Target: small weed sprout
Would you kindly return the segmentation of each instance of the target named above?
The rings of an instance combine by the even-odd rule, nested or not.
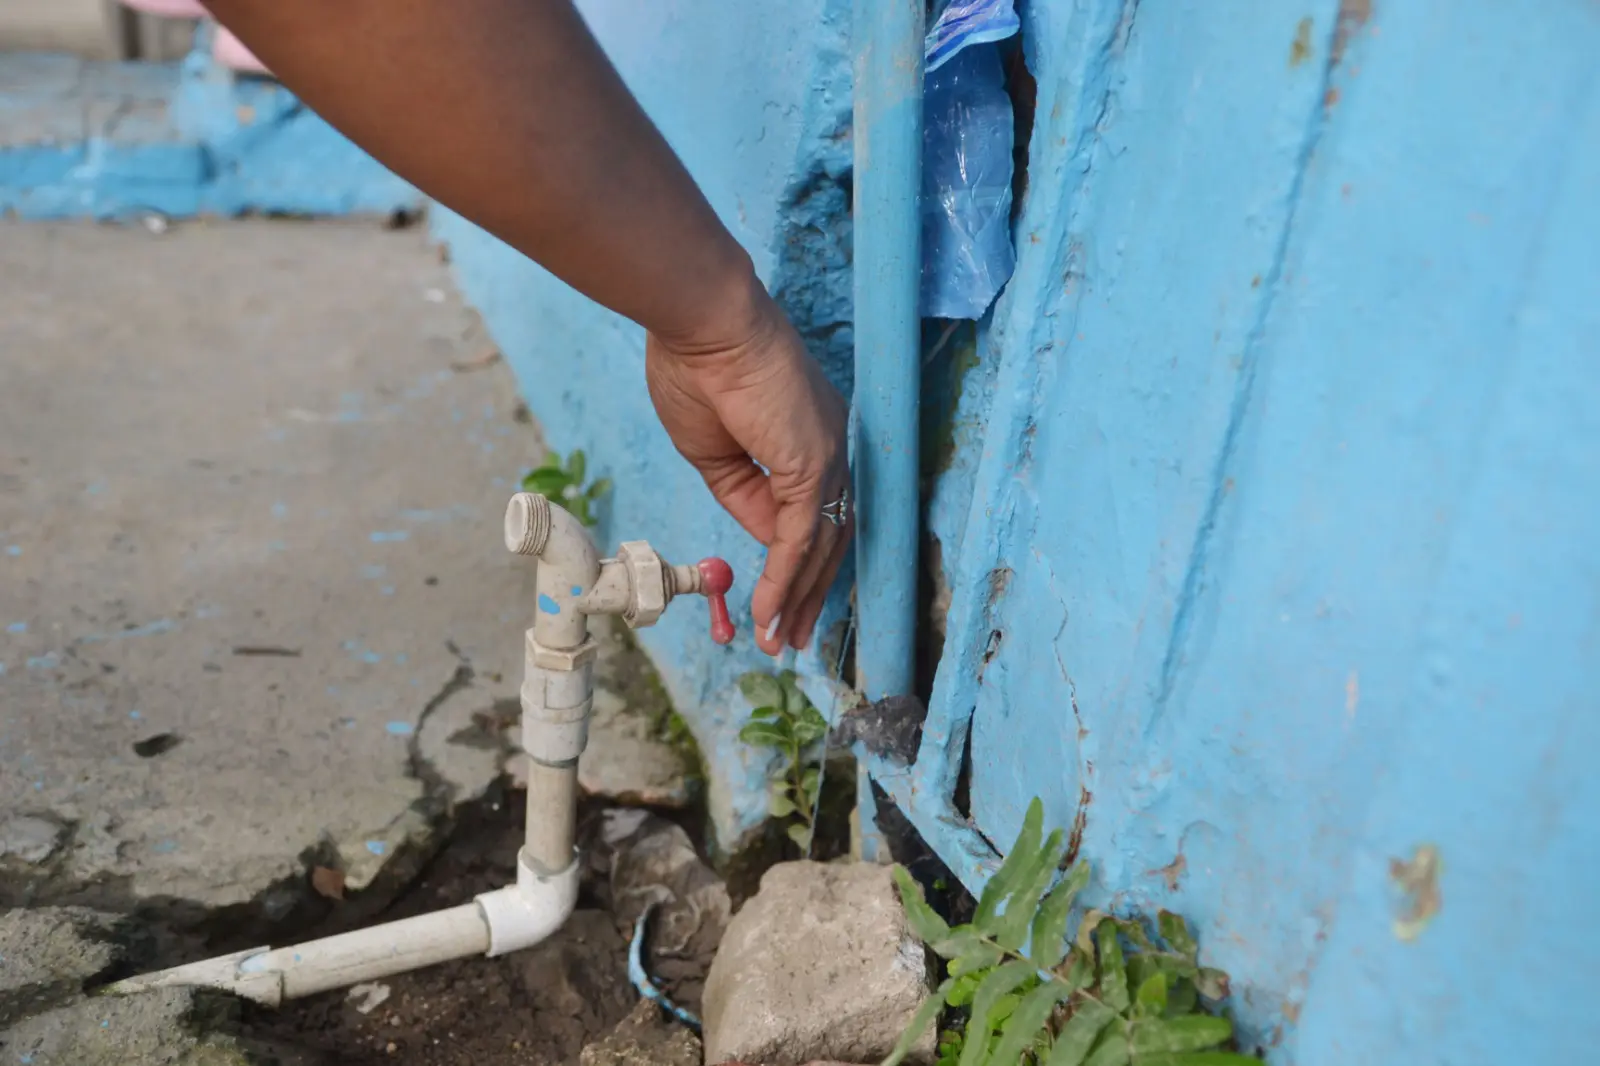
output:
[[[1260,1060],[1225,1049],[1234,1035],[1230,1020],[1205,1012],[1201,1002],[1219,1003],[1229,994],[1225,973],[1199,965],[1197,944],[1182,917],[1161,911],[1153,931],[1137,920],[1117,918],[1092,909],[1084,915],[1071,942],[1065,937],[1075,898],[1089,880],[1089,866],[1081,861],[1051,887],[1065,855],[1060,831],[1042,838],[1043,805],[1035,798],[1027,813],[1021,834],[979,899],[972,923],[951,927],[928,905],[919,887],[902,866],[893,871],[912,930],[948,963],[948,976],[922,1007],[883,1066],[896,1066],[946,1006],[967,1011],[964,1031],[944,1030],[938,1044],[938,1066],[996,1066],[1024,1062],[1044,1066],[1257,1066]]]
[[[522,480],[522,490],[543,496],[567,510],[583,524],[590,527],[596,525],[595,504],[612,489],[609,479],[602,478],[585,485],[586,467],[586,454],[581,450],[574,450],[564,461],[557,452],[549,452],[541,465],[527,473]]]
[[[742,741],[753,746],[775,750],[781,758],[768,783],[769,813],[775,818],[787,821],[786,834],[805,854],[814,834],[820,787],[822,753],[817,746],[827,733],[827,720],[798,687],[793,670],[775,675],[755,671],[744,675],[739,682],[740,689],[754,708],[739,734]]]

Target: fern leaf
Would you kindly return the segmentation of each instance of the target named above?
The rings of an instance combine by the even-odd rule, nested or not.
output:
[[[1004,912],[998,921],[995,939],[1006,950],[1016,952],[1022,947],[1040,905],[1040,898],[1046,890],[1054,876],[1061,852],[1064,837],[1060,831],[1053,831],[1029,864],[1024,867],[1015,890],[1007,901]]]
[[[921,1035],[936,1020],[954,981],[946,979],[920,1006],[888,1057],[883,1060],[880,1066],[896,1066],[903,1061]]]
[[[949,973],[958,976],[988,969],[997,965],[1003,960],[1004,954],[999,948],[980,940],[973,940],[963,951],[952,959],[949,966]]]
[[[991,932],[1003,902],[1015,891],[1018,882],[1027,869],[1037,858],[1042,840],[1043,812],[1042,802],[1036,797],[1028,808],[1021,831],[1001,867],[989,881],[982,893],[971,924],[982,933]]]
[[[1159,1016],[1166,1011],[1168,999],[1168,978],[1163,972],[1156,971],[1138,985],[1135,997],[1135,1009],[1137,1014],[1148,1017]]]
[[[1261,1060],[1252,1056],[1232,1052],[1218,1051],[1202,1051],[1186,1053],[1149,1055],[1139,1057],[1139,1066],[1261,1066]]]
[[[1079,950],[1086,956],[1093,958],[1095,954],[1094,942],[1091,935],[1101,922],[1107,917],[1105,913],[1097,909],[1091,909],[1086,912],[1081,920],[1075,938],[1075,942]]]
[[[1150,1018],[1134,1022],[1130,1036],[1131,1050],[1137,1057],[1151,1054],[1193,1052],[1211,1049],[1227,1041],[1232,1036],[1232,1026],[1227,1019],[1203,1014],[1197,1014],[1181,1018],[1169,1019]]]
[[[1034,968],[1029,962],[1013,961],[995,968],[986,975],[973,997],[967,1029],[968,1037],[958,1066],[980,1066],[984,1059],[988,1034],[992,1032],[997,1020],[994,1016],[997,1001],[1023,984],[1034,974]]]
[[[1179,915],[1163,910],[1158,915],[1158,928],[1161,936],[1173,951],[1193,961],[1197,958],[1198,946],[1184,919]]]
[[[1130,1060],[1130,1052],[1127,1038],[1121,1032],[1112,1032],[1098,1044],[1085,1062],[1084,1066],[1126,1066]]]
[[[1130,1005],[1124,957],[1117,934],[1116,923],[1110,918],[1100,923],[1096,933],[1099,951],[1100,998],[1111,1008],[1121,1013],[1127,1010]]]
[[[1179,978],[1169,987],[1168,1003],[1163,1016],[1171,1018],[1189,1015],[1197,1009],[1198,1001],[1196,986],[1192,980],[1185,978]]]
[[[1076,896],[1087,884],[1090,872],[1088,863],[1078,862],[1050,892],[1043,902],[1034,918],[1030,942],[1030,956],[1041,968],[1052,969],[1064,959],[1068,949],[1065,942],[1066,928]]]
[[[1117,1016],[1115,1012],[1096,1000],[1084,999],[1076,1008],[1071,1017],[1056,1038],[1049,1055],[1044,1062],[1044,1066],[1082,1066],[1095,1041]]]
[[[926,901],[921,887],[903,866],[895,865],[891,873],[898,889],[903,908],[912,931],[922,942],[933,945],[946,941],[950,937],[951,929]]]
[[[1071,992],[1065,984],[1052,980],[1041,984],[1026,995],[1007,1021],[987,1066],[1016,1066],[1020,1061],[1023,1051],[1029,1047],[1045,1027],[1056,1005],[1070,996]]]

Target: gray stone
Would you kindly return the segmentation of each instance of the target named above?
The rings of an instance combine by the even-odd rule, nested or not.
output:
[[[691,798],[684,755],[659,736],[656,723],[649,714],[632,707],[618,694],[597,686],[586,748],[580,759],[578,773],[580,786],[589,794],[606,797],[621,803],[673,808],[686,808]]]
[[[632,810],[607,810],[600,831],[600,861],[609,860],[609,882],[612,909],[623,929],[630,932],[638,916],[651,904],[658,906],[651,920],[649,945],[652,962],[659,967],[667,958],[709,964],[723,938],[732,912],[730,896],[722,879],[701,860],[685,830],[660,816]]]
[[[242,1066],[246,1061],[230,1037],[207,1029],[231,1011],[227,1002],[208,997],[202,1002],[189,990],[169,989],[134,997],[90,997],[83,994],[84,983],[103,973],[118,960],[113,917],[83,908],[43,908],[35,910],[16,909],[0,915],[0,1059],[42,1066]]]
[[[451,368],[482,345],[481,328],[455,297],[446,271],[420,229],[388,233],[376,224],[246,221],[176,224],[158,241],[138,227],[0,222],[0,579],[0,837],[5,840],[0,900],[49,900],[92,878],[133,899],[170,895],[209,907],[258,901],[272,885],[304,883],[301,853],[323,844],[343,855],[352,891],[405,851],[430,848],[444,799],[471,799],[500,771],[494,759],[440,740],[423,711],[450,716],[514,697],[522,669],[522,632],[533,615],[532,568],[504,551],[500,527],[505,499],[544,448],[524,417],[509,367]],[[72,827],[52,844],[38,819]]]
[[[68,828],[56,819],[38,815],[18,814],[0,820],[0,859],[12,858],[23,863],[35,865],[45,862],[58,850]]]
[[[580,1066],[702,1066],[702,1043],[686,1028],[665,1022],[659,1008],[647,1000],[641,1000],[628,1017],[602,1041],[586,1046],[580,1054]]]
[[[0,1045],[11,1061],[37,1066],[249,1066],[251,1060],[231,1036],[209,1031],[210,1015],[227,1015],[231,1005],[215,997],[198,995],[191,989],[167,988],[127,997],[81,998],[59,1008],[25,1018],[0,1033]]]
[[[830,864],[798,862],[777,865],[764,876],[759,893],[732,919],[712,966],[703,1001],[707,1063],[741,1062],[771,1066],[794,1066],[820,1060],[876,1063],[888,1054],[928,993],[926,953],[909,928],[887,867],[871,864]],[[910,1061],[932,1060],[933,1033],[925,1034]]]

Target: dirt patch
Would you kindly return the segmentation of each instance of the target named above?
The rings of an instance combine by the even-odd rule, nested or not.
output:
[[[293,1066],[317,1064],[444,1066],[561,1066],[577,1063],[583,1047],[602,1040],[630,1015],[639,998],[627,979],[628,922],[612,908],[607,848],[594,840],[605,806],[590,802],[581,813],[587,860],[579,908],[561,931],[539,947],[497,959],[474,957],[394,977],[356,991],[339,990],[297,1001],[276,1010],[244,1005],[240,1032],[260,1062]],[[515,856],[523,836],[522,795],[513,792],[506,802],[488,802],[466,812],[449,845],[378,920],[392,920],[470,901],[476,894],[506,884],[515,878]],[[710,952],[698,957],[675,956],[656,972],[660,983],[698,1009],[698,990],[710,965]],[[666,1036],[675,1026],[657,1012],[656,1021]]]

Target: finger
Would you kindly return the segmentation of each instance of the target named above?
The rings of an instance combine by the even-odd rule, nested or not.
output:
[[[848,522],[834,539],[831,549],[824,557],[824,564],[810,593],[798,608],[793,626],[789,631],[789,640],[793,647],[802,650],[808,645],[832,587],[849,549],[854,531],[853,522]]]
[[[831,576],[827,572],[840,543],[845,541],[847,527],[834,524],[823,512],[820,505],[817,512],[823,517],[817,528],[816,541],[796,580],[792,583],[783,608],[786,621],[782,634],[789,644],[800,648],[814,620],[802,627],[803,608],[820,593],[825,596],[827,582]],[[848,472],[843,470],[823,481],[824,485],[848,483]],[[834,489],[825,494],[826,500],[839,500],[841,491]]]
[[[753,538],[765,546],[771,546],[775,536],[779,509],[767,477],[749,457],[745,455],[702,462],[698,467],[703,479],[715,498]]]
[[[752,616],[757,626],[757,644],[769,655],[777,655],[785,645],[783,612],[793,587],[816,543],[818,524],[822,521],[820,511],[805,501],[787,501],[778,509],[775,534],[769,547],[765,567],[752,596]]]

